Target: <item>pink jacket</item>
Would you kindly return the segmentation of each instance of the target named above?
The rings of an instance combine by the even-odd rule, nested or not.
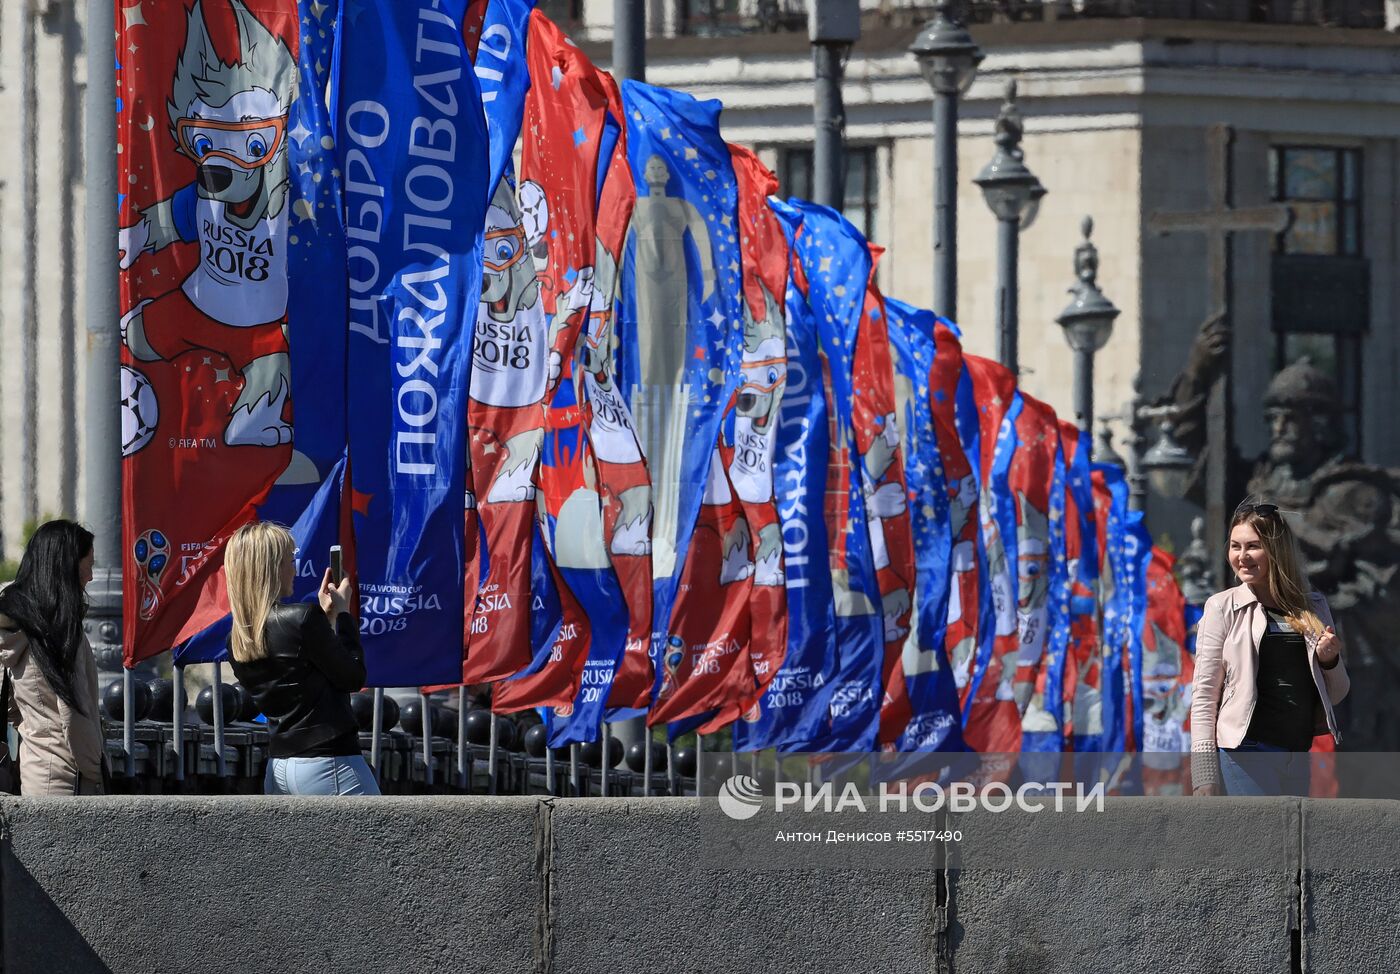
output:
[[[1193,763],[1191,767],[1194,787],[1219,781],[1217,748],[1236,748],[1245,736],[1255,706],[1259,643],[1267,627],[1267,614],[1250,588],[1245,583],[1213,595],[1206,603],[1198,628],[1191,714]],[[1327,729],[1340,744],[1333,706],[1342,700],[1349,690],[1349,679],[1342,659],[1330,670],[1322,668],[1315,656],[1314,640],[1307,640],[1312,674],[1321,700]],[[1325,597],[1315,591],[1309,595],[1312,606],[1325,625],[1334,625]]]

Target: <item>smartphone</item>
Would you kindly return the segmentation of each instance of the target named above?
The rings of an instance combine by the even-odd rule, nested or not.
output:
[[[343,578],[343,554],[341,545],[334,545],[330,547],[329,556],[329,562],[332,579],[332,583],[338,585]]]

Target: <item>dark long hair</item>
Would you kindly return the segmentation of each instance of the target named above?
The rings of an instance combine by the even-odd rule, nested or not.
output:
[[[80,562],[92,552],[94,535],[78,524],[63,519],[45,522],[36,530],[25,550],[14,582],[0,593],[0,613],[9,617],[29,638],[31,655],[57,696],[70,707],[83,713],[74,688],[75,659],[83,637],[82,623],[87,606],[79,570]]]

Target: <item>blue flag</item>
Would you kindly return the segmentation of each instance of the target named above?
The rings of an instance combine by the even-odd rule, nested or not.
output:
[[[1152,538],[1144,523],[1144,511],[1127,509],[1125,518],[1124,575],[1128,594],[1127,605],[1127,630],[1125,634],[1129,656],[1129,690],[1133,704],[1133,750],[1143,750],[1144,737],[1143,633],[1145,628],[1148,605],[1148,568],[1152,558]],[[1125,509],[1127,504],[1128,488],[1126,482],[1122,486]]]
[[[356,394],[350,398],[350,459],[364,642],[370,685],[453,683],[460,681],[464,620],[466,404],[471,347],[481,281],[483,228],[489,196],[488,140],[479,87],[460,34],[466,0],[367,0],[346,13],[338,50],[341,68],[336,108],[349,246],[349,367]]]
[[[1073,581],[1067,551],[1066,501],[1069,475],[1060,434],[1057,429],[1049,514],[1048,605],[1047,633],[1042,665],[1044,670],[1043,691],[1037,693],[1023,720],[1022,751],[1058,752],[1064,750],[1063,678],[1070,641],[1070,606]]]
[[[750,750],[797,745],[816,738],[829,722],[830,697],[837,685],[833,680],[837,661],[835,612],[824,507],[829,449],[829,416],[815,316],[804,292],[790,275],[785,301],[787,373],[774,452],[774,489],[784,539],[785,589],[788,623],[787,655],[761,700],[757,722],[739,721],[734,726],[736,749]],[[803,222],[804,208],[775,201],[771,204],[794,236]]]
[[[1114,465],[1095,463],[1092,470],[1101,473],[1111,498],[1107,513],[1104,564],[1100,574],[1103,627],[1101,633],[1102,657],[1101,683],[1103,726],[1102,751],[1120,752],[1126,749],[1125,678],[1124,654],[1128,649],[1128,630],[1131,618],[1130,572],[1128,565],[1127,487],[1122,468]]]
[[[884,637],[881,598],[867,526],[862,477],[853,427],[853,357],[871,265],[869,251],[859,232],[835,211],[806,202],[789,201],[803,211],[803,225],[794,250],[808,286],[807,301],[816,320],[818,343],[828,365],[823,379],[828,395],[829,451],[826,514],[835,615],[837,666],[825,695],[829,697],[829,725],[810,738],[792,745],[793,749],[817,751],[869,751],[875,747],[883,689],[881,683]]]
[[[474,67],[479,85],[489,138],[490,171],[487,198],[493,197],[497,186],[509,168],[523,119],[525,99],[530,83],[526,54],[528,24],[534,5],[532,0],[488,0]]]
[[[886,297],[890,339],[896,358],[896,388],[904,438],[905,478],[910,497],[910,516],[915,548],[917,579],[914,597],[915,622],[903,652],[903,670],[912,716],[897,745],[900,751],[961,750],[961,715],[956,687],[945,646],[949,604],[953,542],[948,489],[935,432],[930,377],[934,364],[936,315]]]
[[[660,656],[673,635],[673,612],[726,402],[738,382],[742,332],[741,260],[737,238],[737,187],[727,147],[719,132],[720,103],[628,80],[622,83],[628,158],[638,192],[626,246],[619,311],[620,375],[653,483],[652,557],[654,592],[651,652],[657,667],[653,697],[663,690],[667,669]]]

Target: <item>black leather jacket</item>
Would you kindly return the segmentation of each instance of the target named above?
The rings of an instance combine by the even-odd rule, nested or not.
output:
[[[269,755],[274,758],[360,755],[358,727],[350,709],[349,694],[363,687],[367,675],[355,619],[347,613],[338,615],[334,631],[317,603],[296,603],[275,605],[266,625],[267,658],[250,662],[231,664],[238,681],[252,693],[262,713],[277,726],[269,745]]]

